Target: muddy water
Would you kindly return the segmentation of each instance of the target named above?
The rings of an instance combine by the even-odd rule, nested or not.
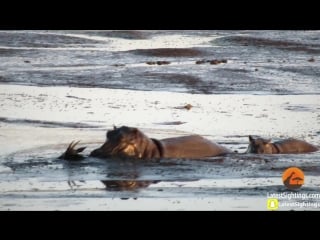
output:
[[[320,173],[319,152],[299,155],[254,155],[244,154],[248,141],[248,134],[265,136],[275,140],[288,137],[304,139],[316,145],[320,146],[319,117],[319,70],[320,32],[316,31],[106,31],[0,31],[0,38],[0,131],[0,209],[5,210],[53,210],[172,209],[265,210],[268,193],[290,193],[283,185],[281,178],[283,171],[290,166],[300,167],[305,173],[305,183],[299,193],[318,193],[320,188]],[[85,156],[104,141],[106,132],[113,124],[139,127],[151,137],[161,138],[197,133],[240,153],[221,157],[202,159],[145,161],[86,158],[83,162],[71,163],[56,159],[70,141],[80,139],[82,145],[87,146]],[[285,207],[281,209],[318,210],[318,205],[311,207]],[[307,201],[319,203],[320,199],[310,199]],[[192,108],[185,109],[186,104],[191,104]]]
[[[78,31],[74,32],[66,31],[0,31],[0,44],[1,68],[0,82],[25,84],[30,85],[93,87],[114,88],[157,91],[161,90],[207,94],[218,93],[256,92],[268,94],[300,94],[319,93],[319,84],[317,80],[319,73],[319,54],[320,48],[318,31],[140,31],[136,32],[112,31]],[[211,60],[227,60],[220,63]],[[155,64],[162,61],[167,64]]]
[[[162,159],[158,161],[123,160],[86,158],[83,162],[74,163],[58,160],[57,155],[58,150],[63,151],[62,146],[56,147],[51,145],[44,148],[11,154],[4,159],[7,170],[1,173],[1,193],[2,210],[9,209],[66,209],[112,210],[110,201],[134,200],[142,201],[146,199],[150,201],[148,206],[137,205],[135,209],[171,209],[174,200],[187,201],[187,206],[174,205],[174,210],[179,208],[200,210],[204,209],[236,210],[240,207],[248,210],[253,209],[264,210],[267,196],[276,193],[291,193],[283,186],[281,178],[283,171],[290,166],[296,166],[302,168],[306,176],[305,185],[299,192],[305,194],[319,193],[320,184],[319,179],[320,166],[318,160],[319,154],[286,155],[270,156],[257,156],[242,154],[211,158],[203,160]],[[196,199],[208,200],[207,207],[200,202],[195,207],[188,204]],[[214,202],[223,199],[232,200],[217,208]],[[163,206],[154,205],[159,200],[168,203]],[[35,199],[35,202],[28,203],[25,199]],[[313,199],[309,201],[319,203],[318,199]],[[102,201],[104,208],[96,204]],[[51,199],[55,199],[53,203],[47,204]],[[318,207],[307,208],[315,211]],[[124,205],[121,209],[131,209]],[[85,209],[84,204],[90,205]],[[304,198],[297,201],[303,202]],[[61,206],[62,201],[66,205]],[[301,210],[295,206],[295,210]]]

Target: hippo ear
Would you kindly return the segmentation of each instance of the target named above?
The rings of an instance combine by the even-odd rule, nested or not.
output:
[[[116,130],[117,128],[114,124],[113,126],[113,130]]]
[[[253,138],[250,134],[249,136],[249,141],[252,142],[255,140]]]

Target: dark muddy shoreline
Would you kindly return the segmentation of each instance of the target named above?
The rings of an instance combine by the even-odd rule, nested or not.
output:
[[[10,83],[43,86],[63,86],[109,88],[154,91],[166,91],[208,94],[231,93],[288,94],[319,94],[320,86],[318,79],[320,62],[317,56],[320,51],[320,45],[318,41],[320,33],[316,31],[69,31],[32,31],[10,32],[2,31],[0,45],[0,83]],[[117,40],[129,41],[121,44],[137,44],[142,41],[152,42],[162,38],[166,42],[157,48],[153,47],[143,49],[140,45],[130,50],[120,50],[119,46],[115,45]],[[174,36],[178,36],[203,40],[201,44],[191,47],[168,47],[181,39],[174,40]],[[201,62],[210,60],[215,64],[199,64]],[[118,51],[113,50],[112,46],[119,47]],[[222,58],[224,62],[216,65]],[[171,40],[165,40],[169,36]]]

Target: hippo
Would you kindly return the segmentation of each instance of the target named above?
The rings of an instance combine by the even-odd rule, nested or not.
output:
[[[107,132],[106,137],[107,136],[106,142],[100,147],[94,150],[90,154],[91,157],[108,158],[112,157],[123,158],[148,159],[171,158],[201,158],[219,156],[231,153],[232,151],[220,145],[210,141],[198,135],[193,135],[163,139],[159,140],[150,138],[137,128],[131,127],[123,126],[119,128],[114,127],[114,129]],[[74,149],[77,143],[72,142],[64,153],[59,158],[74,161],[83,159],[83,157],[80,153],[85,149],[83,148]]]
[[[320,149],[315,146],[305,141],[292,138],[282,140],[272,143],[270,139],[259,138],[255,138],[251,136],[249,136],[249,145],[247,150],[246,153],[268,154],[293,154],[306,153],[318,151]]]

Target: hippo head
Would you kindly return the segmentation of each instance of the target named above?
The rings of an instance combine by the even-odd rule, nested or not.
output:
[[[247,150],[246,153],[250,153],[265,154],[271,154],[272,152],[272,144],[270,139],[256,138],[251,137],[253,136],[249,136],[249,145]]]
[[[103,157],[110,157],[114,156],[119,157],[132,157],[141,158],[148,139],[143,133],[136,128],[129,127],[125,126],[119,127],[121,128],[114,127],[114,129],[107,132],[107,140],[103,146],[98,149],[94,150],[91,154],[92,156]]]

